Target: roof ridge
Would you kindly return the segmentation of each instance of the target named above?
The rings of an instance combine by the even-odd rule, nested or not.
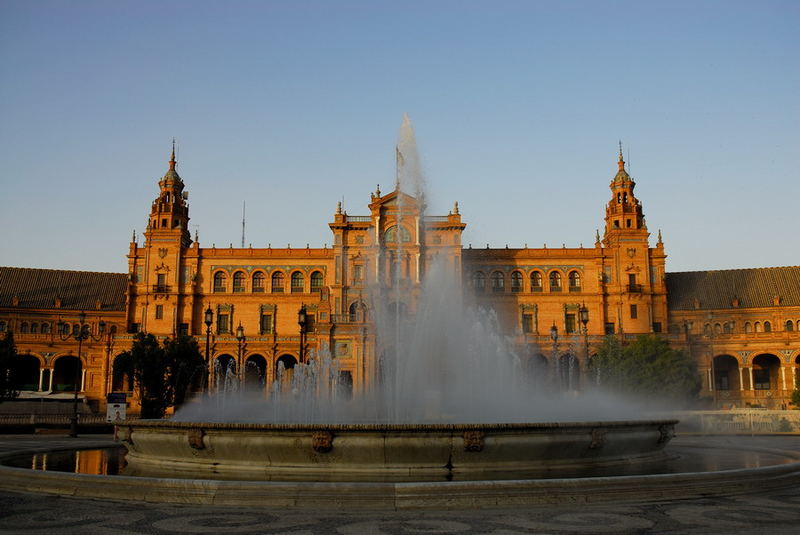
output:
[[[127,276],[127,273],[122,272],[100,271],[76,270],[65,269],[43,268],[20,267],[10,266],[0,266],[0,270],[9,269],[39,271],[61,272],[78,273],[100,274],[119,275],[123,275]]]

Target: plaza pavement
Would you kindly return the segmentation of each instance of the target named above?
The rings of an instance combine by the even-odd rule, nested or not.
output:
[[[756,487],[749,495],[643,503],[541,506],[431,511],[354,511],[342,512],[225,507],[201,505],[175,505],[113,501],[0,491],[0,533],[43,534],[169,534],[173,533],[222,534],[379,534],[459,534],[480,533],[500,535],[531,534],[755,534],[787,535],[800,533],[800,487],[761,492]],[[87,447],[111,443],[110,437],[86,436],[76,439],[60,436],[0,435],[0,455],[16,451],[45,450],[76,445]],[[757,446],[800,451],[800,436],[780,437],[748,437]]]

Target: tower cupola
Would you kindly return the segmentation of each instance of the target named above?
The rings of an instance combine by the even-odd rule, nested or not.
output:
[[[170,231],[171,233],[180,232],[183,246],[189,246],[191,242],[188,226],[189,217],[188,212],[188,194],[184,189],[184,184],[176,169],[175,144],[174,140],[168,169],[159,182],[159,195],[152,203],[148,229],[151,232],[155,231],[159,232]]]
[[[646,225],[641,204],[634,194],[635,183],[626,170],[622,152],[622,147],[620,142],[620,148],[617,172],[610,184],[612,195],[606,209],[606,226],[605,231],[607,237],[609,233],[619,231],[646,230]]]

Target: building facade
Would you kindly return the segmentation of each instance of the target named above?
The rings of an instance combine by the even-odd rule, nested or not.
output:
[[[415,314],[426,270],[436,262],[443,266],[478,305],[495,310],[503,333],[513,340],[527,367],[548,373],[565,388],[581,389],[594,348],[608,335],[624,337],[654,333],[691,352],[703,372],[705,397],[718,406],[783,406],[797,383],[800,353],[800,267],[667,274],[665,249],[660,231],[653,246],[644,213],[621,153],[605,211],[604,231],[591,247],[475,249],[461,246],[464,227],[457,203],[447,215],[427,215],[422,195],[409,195],[397,183],[393,192],[371,192],[364,215],[349,215],[338,207],[329,226],[333,235],[331,248],[206,248],[190,237],[187,195],[173,152],[166,174],[160,179],[142,244],[134,237],[128,247],[128,274],[108,274],[0,267],[0,332],[14,331],[19,353],[30,362],[30,377],[24,388],[26,396],[52,397],[71,390],[81,375],[80,392],[100,409],[108,392],[127,391],[131,386],[111,380],[113,361],[140,331],[164,337],[186,334],[196,337],[209,362],[212,388],[223,388],[232,380],[248,389],[268,391],[275,380],[316,353],[330,354],[338,363],[341,384],[354,391],[367,389],[376,381],[381,342],[376,338],[374,310],[388,304],[406,314]],[[87,342],[78,360],[75,342],[55,327],[74,321],[83,310],[94,330],[102,319],[111,328]]]

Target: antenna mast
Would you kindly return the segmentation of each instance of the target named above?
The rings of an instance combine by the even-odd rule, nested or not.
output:
[[[242,222],[242,228],[241,247],[244,248],[245,246],[245,213],[246,201],[243,200]]]

